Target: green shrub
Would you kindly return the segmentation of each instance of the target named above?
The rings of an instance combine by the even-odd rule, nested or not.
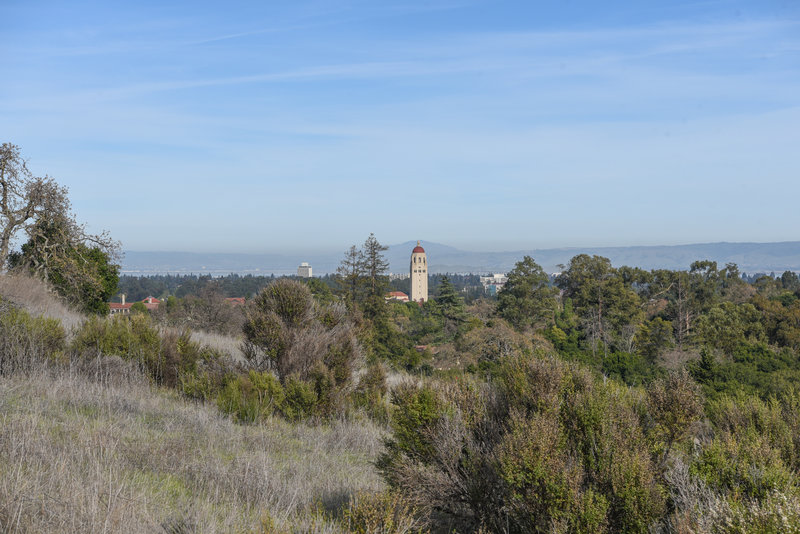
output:
[[[137,362],[144,368],[157,384],[183,389],[196,397],[208,398],[211,385],[220,381],[212,381],[209,368],[221,360],[221,355],[214,350],[191,341],[191,334],[189,330],[159,332],[148,315],[133,315],[129,317],[120,316],[108,318],[90,317],[76,334],[71,346],[75,353],[93,357],[99,354],[106,355],[114,355]],[[201,379],[200,365],[205,363],[205,379]],[[203,385],[203,380],[208,380],[207,384]]]
[[[217,405],[223,412],[231,414],[240,422],[253,423],[272,415],[282,408],[285,397],[283,389],[275,376],[268,372],[261,373],[251,370],[247,375],[230,375],[227,379],[217,398]]]
[[[0,376],[23,370],[31,370],[39,364],[61,359],[65,356],[66,342],[66,333],[59,320],[41,317],[34,317],[25,311],[7,304],[0,299]]]
[[[744,499],[763,500],[773,491],[798,494],[800,481],[797,476],[797,470],[800,465],[800,434],[798,430],[797,412],[798,400],[796,394],[789,394],[780,399],[763,400],[751,395],[741,394],[735,397],[723,397],[710,403],[709,412],[717,431],[713,440],[706,445],[691,465],[691,472],[702,479],[713,489],[731,494],[734,501],[740,502]]]
[[[135,302],[131,305],[130,312],[132,314],[148,314],[149,312],[146,306],[141,302]]]
[[[318,398],[313,385],[303,381],[291,375],[284,383],[285,400],[281,409],[285,417],[291,421],[296,421],[308,418],[314,413]]]
[[[116,355],[129,360],[139,361],[149,367],[157,360],[160,350],[161,340],[158,332],[148,317],[143,315],[137,315],[129,317],[116,316],[111,318],[90,317],[85,321],[74,337],[71,347],[77,353]]]
[[[487,384],[463,378],[436,386],[400,386],[393,392],[392,437],[377,464],[386,481],[421,508],[433,524],[448,525],[458,531],[486,530],[516,532],[646,532],[667,510],[666,489],[661,481],[659,455],[653,453],[654,447],[663,452],[666,432],[649,435],[652,421],[644,395],[608,380],[602,381],[589,372],[546,355],[515,355],[498,360],[493,379]],[[673,423],[672,440],[681,439],[685,420],[694,420],[692,414]]]
[[[426,532],[417,526],[416,516],[417,510],[399,494],[394,492],[369,493],[361,492],[351,497],[348,507],[344,513],[343,523],[348,532],[356,534],[372,534],[376,533],[389,534],[409,534]]]
[[[392,401],[398,408],[391,421],[392,437],[389,447],[391,451],[405,454],[411,458],[424,461],[428,460],[433,451],[432,434],[433,426],[441,413],[441,405],[435,392],[429,387],[418,388],[414,386],[402,385],[395,388],[392,393]]]
[[[351,384],[354,368],[361,359],[361,349],[355,336],[355,329],[348,319],[345,308],[341,305],[331,304],[323,306],[316,304],[307,285],[287,279],[281,279],[271,284],[256,297],[248,308],[244,331],[245,338],[244,351],[250,367],[260,371],[275,370],[285,391],[286,397],[282,410],[288,419],[295,420],[312,415],[327,417],[342,413],[346,410],[347,393]]]
[[[193,372],[185,372],[180,374],[179,381],[179,390],[185,395],[190,398],[204,401],[213,399],[219,389],[220,385],[207,370],[197,370]]]

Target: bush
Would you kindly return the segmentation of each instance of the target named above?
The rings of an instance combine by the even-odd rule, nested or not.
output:
[[[415,517],[417,513],[416,509],[399,494],[391,492],[371,493],[361,492],[351,497],[348,507],[345,511],[343,522],[348,531],[357,534],[371,534],[375,533],[392,534],[420,533],[424,531],[419,528]]]
[[[27,312],[0,300],[0,375],[6,375],[20,371],[30,371],[49,360],[57,360],[64,357],[66,346],[66,333],[60,322],[56,319],[40,317],[33,317]]]
[[[461,378],[451,383],[421,386],[401,386],[393,392],[392,436],[377,466],[387,481],[420,509],[433,527],[446,525],[459,531],[489,530],[515,532],[644,532],[666,512],[667,502],[659,464],[668,434],[675,441],[683,437],[681,431],[694,416],[666,418],[664,424],[672,423],[672,433],[654,432],[645,396],[611,381],[600,381],[588,372],[549,356],[513,354],[499,359],[489,384]]]
[[[234,415],[239,422],[253,423],[270,416],[282,409],[285,398],[284,390],[275,376],[268,372],[261,373],[251,370],[247,375],[233,375],[229,376],[217,398],[217,406],[224,412]]]
[[[766,402],[754,396],[741,394],[735,397],[723,397],[710,403],[708,411],[716,429],[714,439],[704,447],[690,467],[692,473],[702,479],[714,490],[726,493],[732,492],[735,500],[747,499],[764,500],[773,490],[800,496],[800,479],[796,476],[800,465],[800,431],[797,416],[800,403],[797,395],[792,393]]]
[[[336,304],[320,307],[315,303],[308,286],[288,279],[280,279],[262,291],[248,309],[244,332],[246,341],[243,349],[251,367],[258,371],[275,370],[287,394],[282,412],[291,420],[314,415],[326,417],[343,412],[355,368],[362,360],[361,349],[356,339],[353,326],[347,318],[344,308]]]
[[[281,410],[284,416],[291,421],[296,421],[308,418],[314,413],[315,408],[318,398],[312,385],[292,376],[287,379],[284,383],[285,400]]]
[[[108,356],[114,355],[136,362],[144,368],[157,384],[175,388],[181,387],[193,396],[207,398],[212,384],[212,367],[217,367],[223,355],[211,349],[200,345],[191,341],[191,334],[187,329],[181,332],[167,331],[160,335],[148,315],[133,315],[129,317],[120,316],[109,318],[90,317],[76,334],[71,345],[72,351],[91,357],[101,354]]]
[[[354,390],[351,394],[351,401],[355,407],[365,410],[367,414],[379,421],[384,422],[388,421],[389,411],[385,400],[385,396],[387,392],[386,377],[386,371],[382,364],[373,364],[368,367],[365,372],[360,378]]]

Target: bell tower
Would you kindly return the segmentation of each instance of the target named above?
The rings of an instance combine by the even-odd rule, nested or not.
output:
[[[413,250],[411,255],[410,264],[411,292],[410,300],[419,303],[424,302],[428,300],[428,273],[427,260],[425,251],[421,246],[418,240],[417,245]]]

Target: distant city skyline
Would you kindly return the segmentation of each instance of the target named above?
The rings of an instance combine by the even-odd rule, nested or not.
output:
[[[3,142],[18,143],[34,174],[48,174],[67,187],[78,219],[95,231],[106,229],[130,251],[267,252],[342,251],[373,233],[385,245],[424,238],[468,250],[491,252],[540,248],[790,241],[799,239],[800,157],[800,4],[785,1],[559,2],[436,0],[374,3],[362,1],[232,2],[145,1],[124,5],[82,0],[71,2],[9,0],[0,4],[0,130]]]

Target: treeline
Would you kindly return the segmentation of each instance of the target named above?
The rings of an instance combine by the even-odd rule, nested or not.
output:
[[[149,296],[164,299],[170,296],[181,298],[191,295],[199,295],[206,287],[213,286],[225,297],[238,297],[251,298],[276,279],[275,275],[241,275],[232,273],[227,275],[215,277],[208,275],[188,274],[168,275],[122,275],[119,279],[117,294],[117,300],[121,294],[125,294],[128,301],[140,301]],[[468,303],[485,295],[480,281],[480,276],[471,274],[430,274],[429,279],[429,290],[435,294],[443,278],[447,277]],[[388,284],[389,290],[410,293],[410,278],[391,279]],[[327,274],[313,278],[335,291],[339,285],[335,274]],[[301,278],[287,275],[287,278],[302,280]]]
[[[125,294],[128,301],[139,301],[149,296],[164,299],[170,296],[181,298],[190,295],[199,295],[204,288],[212,285],[224,298],[231,297],[240,297],[251,298],[261,290],[275,280],[275,276],[231,274],[219,277],[192,274],[180,275],[173,275],[167,274],[142,276],[122,275],[119,280],[118,295]]]

